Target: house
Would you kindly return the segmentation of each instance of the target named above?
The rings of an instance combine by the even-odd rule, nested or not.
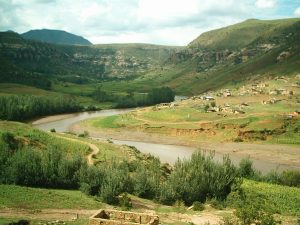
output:
[[[239,109],[233,109],[233,113],[238,114],[245,114],[245,112]]]
[[[241,103],[241,106],[249,106],[249,104],[245,102]]]
[[[223,92],[223,96],[225,97],[229,97],[232,96],[231,92],[227,91],[228,92]]]
[[[215,100],[215,98],[211,96],[202,96],[202,99],[205,100],[210,101],[211,100]]]

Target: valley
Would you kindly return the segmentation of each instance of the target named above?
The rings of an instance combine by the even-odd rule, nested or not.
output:
[[[285,224],[298,225],[300,216],[300,53],[300,18],[275,20],[259,20],[253,19],[202,34],[186,46],[169,46],[138,43],[106,44],[93,44],[83,37],[59,30],[36,30],[21,34],[10,31],[0,33],[0,225],[24,220],[30,224],[81,225],[89,223],[89,217],[101,208],[131,211],[158,215],[162,224],[216,224],[259,224],[266,225]]]

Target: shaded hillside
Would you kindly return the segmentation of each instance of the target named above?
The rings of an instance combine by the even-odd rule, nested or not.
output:
[[[65,31],[59,30],[42,29],[40,30],[31,30],[25,33],[21,34],[22,37],[28,39],[40,41],[54,44],[73,45],[92,45],[92,43],[86,39],[82,37]]]
[[[77,46],[65,45],[57,45],[36,41],[24,39],[16,33],[10,32],[0,32],[0,53],[1,65],[0,82],[5,82],[20,83],[34,86],[50,90],[52,81],[68,82],[80,84],[95,82],[95,80],[102,81],[109,79],[131,79],[156,68],[160,67],[160,62],[165,61],[177,48],[165,46],[146,45],[142,44],[118,45]]]

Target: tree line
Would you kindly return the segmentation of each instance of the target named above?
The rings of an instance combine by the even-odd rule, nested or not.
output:
[[[94,100],[99,102],[103,102],[107,101],[116,102],[116,108],[128,108],[135,107],[152,105],[162,103],[166,103],[174,101],[175,95],[171,88],[167,87],[154,88],[149,91],[149,93],[141,94],[136,94],[133,92],[129,92],[124,96],[118,96],[111,94],[109,94],[101,89],[99,85],[95,90],[91,95],[91,96]]]
[[[73,98],[61,96],[57,97],[45,97],[28,95],[24,96],[18,95],[10,95],[8,96],[0,96],[0,119],[4,120],[8,120],[21,121],[39,116],[52,115],[50,114],[65,113],[79,111],[81,108],[80,104],[75,100]]]

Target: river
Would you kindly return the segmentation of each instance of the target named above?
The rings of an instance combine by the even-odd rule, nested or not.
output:
[[[110,110],[104,110],[92,112],[84,112],[52,116],[47,117],[33,121],[31,124],[35,127],[45,131],[49,131],[50,129],[54,129],[58,132],[68,132],[69,127],[73,124],[82,120],[93,118],[101,116],[106,116],[122,114],[126,113],[134,109],[112,109]],[[111,140],[116,144],[122,145],[126,144],[127,145],[136,147],[139,150],[144,153],[149,153],[155,156],[160,158],[161,161],[173,164],[178,158],[189,158],[196,149],[197,148],[191,147],[174,145],[160,144],[148,143],[147,140],[143,140],[143,142],[133,141],[115,140]],[[298,167],[294,167],[287,165],[281,165],[277,163],[266,161],[251,159],[255,168],[259,170],[264,174],[272,170],[282,171],[286,169],[299,169]],[[241,156],[235,155],[229,155],[234,164],[236,165],[241,161]],[[220,153],[215,153],[215,161],[221,161],[224,156]],[[93,137],[97,138],[101,139],[101,137]]]

